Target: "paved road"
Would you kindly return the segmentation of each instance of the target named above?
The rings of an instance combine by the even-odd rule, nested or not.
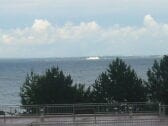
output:
[[[45,118],[37,117],[5,117],[7,118],[0,117],[0,126],[26,126],[32,124],[37,124],[32,126],[96,126],[94,125],[99,126],[168,126],[168,118],[160,118],[160,117],[156,115],[152,116],[131,116],[133,117],[125,116],[120,116],[100,115],[95,117],[94,115],[76,115],[75,117],[71,116],[67,116],[61,115],[63,116],[45,116]]]

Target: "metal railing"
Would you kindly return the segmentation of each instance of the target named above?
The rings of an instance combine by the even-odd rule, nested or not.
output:
[[[95,104],[97,103],[81,104],[63,104],[45,105],[28,105],[24,106],[20,105],[6,105],[0,106],[0,111],[0,115],[2,115],[1,113],[5,113],[6,116],[40,116],[41,114],[46,115],[64,115],[83,114],[103,114],[120,115],[139,114],[159,114],[161,111],[160,107],[163,108],[163,106],[159,106],[159,104],[151,103],[130,103],[126,102],[128,103],[123,103],[109,104],[103,103]]]
[[[160,116],[164,116],[168,115],[168,105],[159,105],[159,114]]]
[[[11,122],[22,123],[21,121],[29,122],[28,124],[32,126],[168,126],[168,117],[167,119],[166,114],[168,111],[168,105],[161,105],[153,103],[132,103],[127,102],[123,103],[119,103],[111,104],[103,103],[73,104],[66,104],[44,105],[28,105],[24,106],[20,105],[1,105],[0,108],[0,121],[7,126],[10,122],[10,120],[12,120]],[[30,123],[33,122],[35,123]]]

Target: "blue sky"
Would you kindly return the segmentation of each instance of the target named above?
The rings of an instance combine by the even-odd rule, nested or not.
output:
[[[168,20],[167,15],[168,11],[167,4],[168,6],[168,1],[164,0],[155,1],[153,0],[91,0],[0,0],[0,58],[19,58],[42,57],[67,57],[90,56],[113,56],[120,55],[118,56],[161,55],[167,54],[168,50]]]

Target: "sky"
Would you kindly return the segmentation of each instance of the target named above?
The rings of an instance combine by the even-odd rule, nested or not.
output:
[[[0,0],[0,58],[33,58],[56,57],[71,57],[94,56],[138,56],[161,55],[166,55],[168,52],[168,20],[167,16],[168,10],[167,6],[168,2],[167,0]]]

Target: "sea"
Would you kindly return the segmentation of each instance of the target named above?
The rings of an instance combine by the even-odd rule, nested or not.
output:
[[[19,93],[20,92],[20,88],[23,84],[25,80],[26,75],[30,73],[32,71],[39,74],[44,74],[46,70],[46,69],[50,68],[54,66],[56,67],[58,66],[66,75],[70,74],[73,80],[73,83],[80,83],[84,84],[88,86],[94,83],[94,82],[102,72],[107,71],[105,70],[109,67],[107,66],[117,57],[113,57],[107,56],[109,57],[87,57],[65,58],[43,58],[21,59],[0,59],[0,105],[21,105]],[[148,69],[152,67],[154,60],[160,60],[162,56],[141,56],[137,57],[130,56],[126,57],[119,57],[122,59],[135,70],[138,76],[147,81],[147,77],[146,73]]]

